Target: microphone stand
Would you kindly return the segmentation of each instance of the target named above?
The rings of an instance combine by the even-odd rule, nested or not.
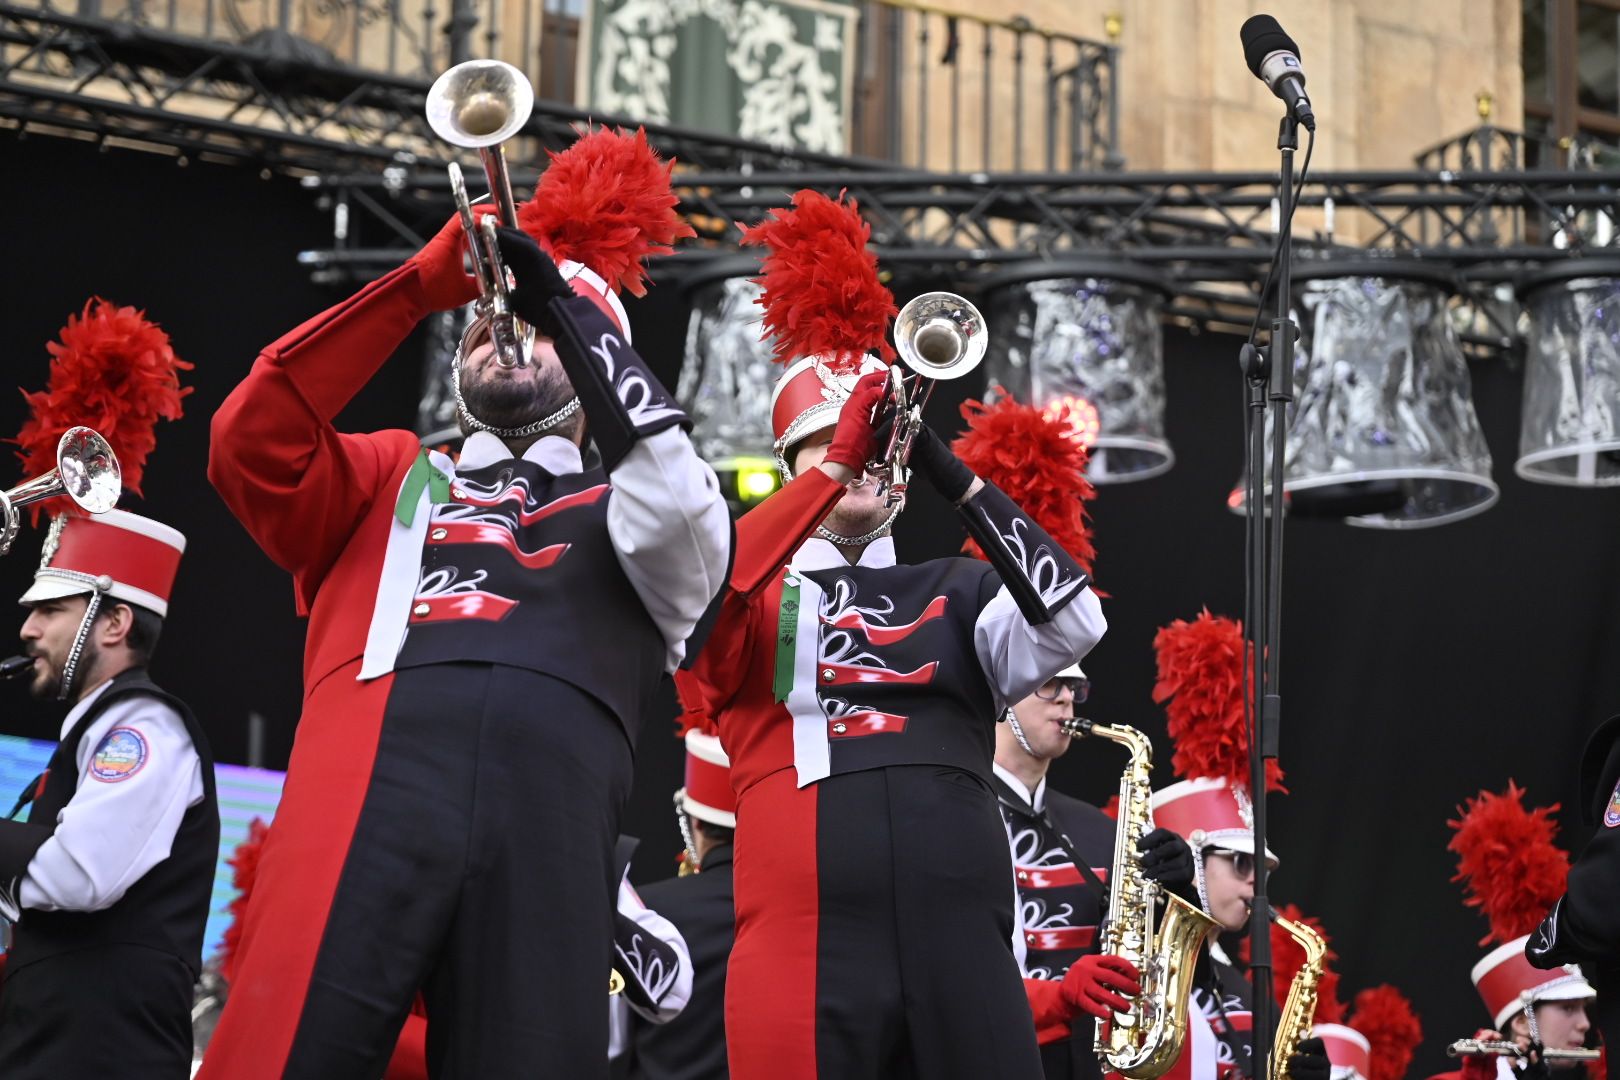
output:
[[[1281,712],[1280,679],[1280,632],[1284,495],[1283,491],[1288,403],[1292,400],[1292,374],[1296,329],[1290,319],[1294,153],[1298,147],[1298,122],[1288,109],[1280,125],[1279,233],[1274,268],[1277,304],[1266,349],[1246,342],[1239,359],[1248,386],[1249,444],[1246,477],[1246,549],[1249,561],[1247,647],[1251,649],[1248,705],[1254,725],[1250,741],[1250,792],[1255,854],[1255,880],[1250,923],[1250,978],[1253,992],[1251,1077],[1266,1080],[1271,1074],[1273,1011],[1272,954],[1270,932],[1272,916],[1268,895],[1266,780],[1267,762],[1277,758]],[[1265,423],[1268,412],[1271,420],[1270,492],[1262,476],[1266,458]]]

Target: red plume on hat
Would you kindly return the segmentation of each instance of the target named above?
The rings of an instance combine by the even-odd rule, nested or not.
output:
[[[648,278],[643,262],[651,256],[670,254],[675,240],[696,234],[676,211],[678,201],[671,188],[672,162],[662,161],[649,145],[642,127],[631,133],[603,128],[587,132],[565,151],[550,154],[550,163],[540,178],[533,197],[518,208],[518,223],[558,262],[569,260],[581,263],[601,276],[613,291],[644,295]]]
[[[1095,489],[1084,475],[1089,453],[1068,422],[1066,409],[1050,416],[1036,407],[1017,403],[1002,387],[995,387],[996,405],[970,400],[960,407],[969,428],[951,444],[956,454],[976,475],[997,486],[1030,516],[1090,575],[1095,554],[1084,504],[1095,495]],[[985,558],[976,543],[969,537],[962,550],[975,558]]]
[[[1154,639],[1157,662],[1157,680],[1153,690],[1153,701],[1167,704],[1167,732],[1176,747],[1171,765],[1179,778],[1223,778],[1238,789],[1249,790],[1249,736],[1244,707],[1244,658],[1248,653],[1240,622],[1229,618],[1213,616],[1206,607],[1194,621],[1177,620],[1159,630]],[[1273,759],[1266,762],[1267,791],[1286,792],[1280,765]]]
[[[1354,998],[1353,1011],[1346,1024],[1369,1041],[1371,1074],[1366,1080],[1402,1080],[1423,1037],[1421,1022],[1407,998],[1395,987],[1385,984],[1359,992]]]
[[[868,352],[889,363],[896,355],[887,338],[890,323],[898,312],[892,294],[880,281],[876,257],[867,247],[871,227],[861,218],[855,200],[833,199],[807,188],[794,194],[791,209],[773,209],[770,219],[743,230],[742,244],[767,247],[761,278],[765,330],[775,336],[775,359],[786,364],[800,357],[821,356],[837,372],[853,371]]]
[[[1276,909],[1276,914],[1291,921],[1308,927],[1322,937],[1327,948],[1323,958],[1324,970],[1317,984],[1317,1003],[1315,1018],[1316,1023],[1343,1023],[1344,1007],[1338,996],[1339,977],[1330,966],[1339,958],[1329,945],[1330,939],[1319,920],[1305,915],[1296,905],[1286,904]],[[1281,926],[1273,920],[1271,927],[1273,999],[1279,1003],[1285,1002],[1295,977],[1304,964],[1306,956],[1304,948]],[[1245,963],[1249,962],[1250,940],[1245,936],[1241,945],[1241,955]]]
[[[122,307],[93,296],[78,315],[70,315],[57,340],[46,345],[51,359],[46,391],[24,394],[32,412],[16,439],[25,477],[33,477],[56,467],[56,447],[64,431],[76,425],[90,426],[108,441],[121,466],[123,487],[140,496],[144,466],[155,445],[155,427],[159,419],[174,420],[183,416],[182,400],[192,389],[180,385],[179,372],[195,366],[176,357],[168,334],[134,307]]]
[[[1457,873],[1451,880],[1465,883],[1467,906],[1478,908],[1488,921],[1490,930],[1479,944],[1504,944],[1533,931],[1556,901],[1563,895],[1570,864],[1568,855],[1553,843],[1558,828],[1553,816],[1560,806],[1528,809],[1522,804],[1525,791],[1510,780],[1503,794],[1482,791],[1458,810],[1459,818],[1446,822],[1456,832],[1447,847],[1458,855]]]

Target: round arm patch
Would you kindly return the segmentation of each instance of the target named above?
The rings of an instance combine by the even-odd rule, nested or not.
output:
[[[115,727],[101,740],[89,765],[90,775],[96,780],[107,783],[117,783],[127,780],[137,774],[145,765],[150,755],[149,745],[144,735],[134,728]]]

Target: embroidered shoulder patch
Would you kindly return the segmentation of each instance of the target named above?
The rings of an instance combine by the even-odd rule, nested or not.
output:
[[[1604,815],[1604,826],[1611,828],[1620,827],[1620,781],[1612,794]]]
[[[90,764],[89,773],[97,780],[108,783],[117,783],[128,779],[136,774],[143,768],[149,757],[149,748],[145,737],[138,731],[131,728],[117,727],[108,732],[98,746]]]

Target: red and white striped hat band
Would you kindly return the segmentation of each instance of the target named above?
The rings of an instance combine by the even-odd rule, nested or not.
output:
[[[688,814],[708,823],[728,828],[736,827],[736,802],[729,775],[729,760],[717,737],[691,730],[685,737],[686,746],[685,785],[681,793],[681,806]]]
[[[1597,992],[1587,981],[1577,965],[1565,965],[1560,969],[1543,970],[1532,967],[1525,955],[1525,946],[1529,938],[1525,935],[1498,947],[1474,965],[1471,978],[1497,1030],[1527,1004],[1595,998]]]
[[[170,526],[126,511],[114,510],[92,517],[70,516],[49,532],[44,555],[33,584],[18,602],[28,605],[51,599],[90,593],[94,588],[87,579],[108,578],[113,583],[106,593],[116,599],[146,608],[165,618],[172,590],[186,541],[184,535]],[[59,539],[52,551],[50,538],[59,535]]]
[[[771,402],[771,418],[777,453],[782,454],[793,444],[813,433],[835,424],[840,411],[859,379],[867,373],[884,371],[888,365],[868,354],[856,372],[838,375],[828,368],[821,357],[807,357],[794,361],[779,378],[773,390]]]
[[[1315,1025],[1312,1030],[1312,1036],[1322,1039],[1326,1055],[1330,1063],[1332,1080],[1353,1080],[1358,1077],[1362,1080],[1370,1076],[1370,1043],[1362,1034],[1352,1028],[1338,1024],[1324,1023]]]
[[[1151,805],[1155,825],[1169,829],[1196,847],[1211,846],[1231,851],[1251,854],[1255,852],[1251,807],[1246,796],[1233,791],[1225,778],[1197,778],[1178,782],[1154,793]],[[1268,863],[1275,868],[1279,860],[1268,847],[1266,854]]]
[[[558,268],[561,275],[578,295],[589,299],[604,312],[624,336],[626,345],[631,343],[632,334],[626,311],[618,295],[612,291],[602,277],[581,263],[566,259]]]

